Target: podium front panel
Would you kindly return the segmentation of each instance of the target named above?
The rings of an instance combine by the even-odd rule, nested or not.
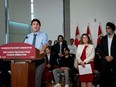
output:
[[[23,63],[25,64],[21,63],[11,63],[11,84],[12,82],[11,86],[14,87],[35,87],[35,64],[31,63]]]

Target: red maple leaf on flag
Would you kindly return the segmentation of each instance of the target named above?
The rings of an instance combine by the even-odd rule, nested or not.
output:
[[[86,32],[90,38],[91,44],[92,42],[92,37],[90,31],[89,24],[87,27],[87,32]]]
[[[79,45],[80,41],[80,37],[78,27],[77,25],[75,35],[75,39],[74,43],[76,47]]]
[[[98,31],[98,35],[97,44],[100,44],[101,36],[103,36],[102,33],[101,26],[99,24]]]

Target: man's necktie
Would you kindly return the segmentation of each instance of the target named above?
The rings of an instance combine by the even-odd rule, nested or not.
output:
[[[60,43],[60,54],[62,54],[62,43]]]
[[[37,34],[34,34],[34,36],[33,40],[32,45],[35,46],[36,40],[36,38]]]

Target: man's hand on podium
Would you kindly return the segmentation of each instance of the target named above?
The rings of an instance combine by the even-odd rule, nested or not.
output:
[[[47,48],[47,44],[44,44],[42,47],[41,51],[40,49],[40,54],[45,54],[45,49]]]
[[[41,49],[40,52],[40,54],[45,54],[45,50]]]

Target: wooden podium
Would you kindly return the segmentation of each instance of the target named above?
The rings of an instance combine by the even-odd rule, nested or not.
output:
[[[33,62],[30,61],[37,60],[42,60],[42,59],[44,55],[40,55],[39,52],[39,50],[38,50],[33,46],[29,44],[23,43],[8,43],[10,44],[5,44],[1,46],[0,47],[0,59],[6,60],[10,60],[11,62],[11,87],[35,87],[35,68],[36,70],[35,63]]]

